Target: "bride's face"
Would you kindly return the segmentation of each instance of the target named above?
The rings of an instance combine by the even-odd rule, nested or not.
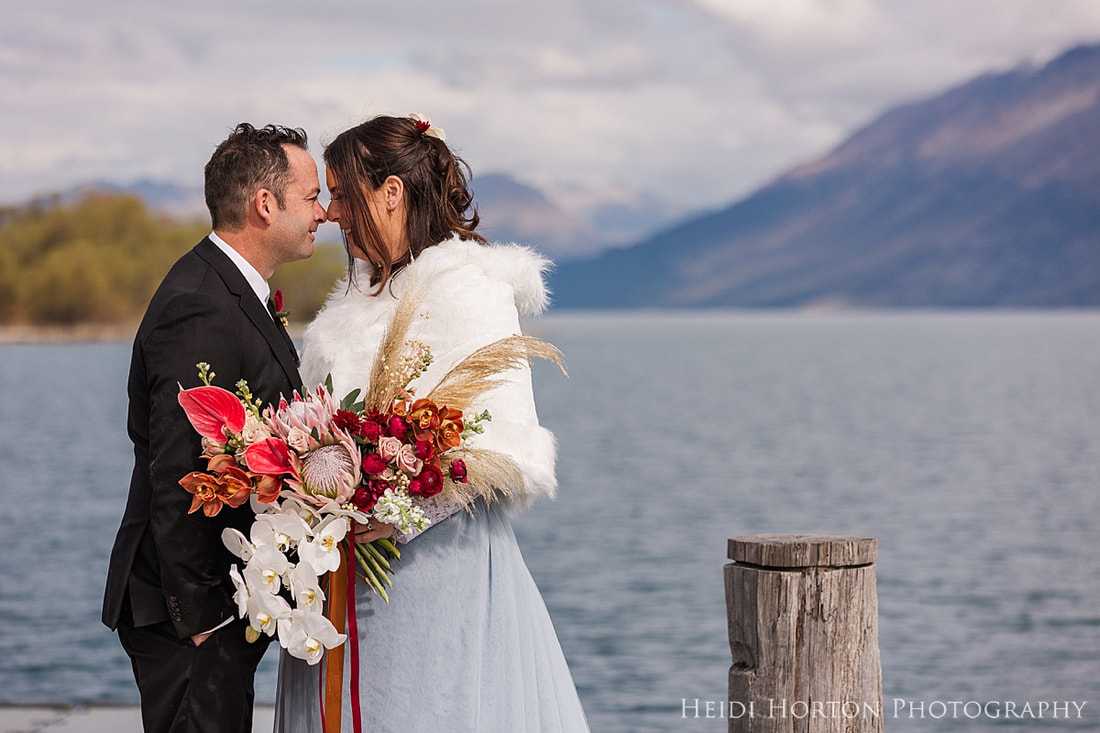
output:
[[[408,247],[404,242],[404,206],[396,207],[393,191],[386,191],[386,184],[373,191],[364,188],[363,192],[375,231],[379,236],[391,262],[398,261]],[[372,258],[366,244],[371,239],[368,232],[361,238],[356,230],[355,218],[349,208],[349,204],[331,168],[326,169],[326,182],[330,195],[330,203],[327,214],[328,221],[337,223],[345,234],[351,256],[367,261],[381,258]]]
[[[339,225],[349,246],[349,254],[353,257],[364,260],[370,260],[357,241],[352,230],[352,218],[345,208],[345,202],[339,184],[330,166],[326,171],[326,184],[330,197],[330,202],[327,212],[327,220]]]

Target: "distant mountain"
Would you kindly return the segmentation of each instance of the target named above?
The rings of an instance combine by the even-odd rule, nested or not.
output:
[[[1072,49],[1044,66],[986,75],[933,98],[891,110],[818,161],[796,168],[747,198],[717,212],[694,218],[629,248],[611,251],[591,260],[562,264],[553,278],[556,307],[946,307],[995,307],[1100,306],[1100,45]]]
[[[598,237],[581,222],[563,211],[540,191],[505,174],[491,173],[473,177],[471,185],[481,221],[478,231],[491,240],[517,242],[534,246],[552,258],[557,259],[590,255],[598,248]]]
[[[168,182],[150,179],[139,179],[129,184],[123,185],[103,181],[99,181],[70,188],[61,195],[62,202],[78,201],[90,193],[97,192],[112,194],[128,194],[137,196],[151,209],[160,213],[183,218],[197,217],[206,218],[208,214],[201,187],[190,187]]]
[[[604,202],[587,211],[566,211],[541,191],[501,172],[474,176],[471,186],[481,219],[479,231],[492,241],[514,241],[534,246],[556,261],[590,257],[624,241],[625,235],[642,236],[657,229],[672,218],[671,208],[649,200]],[[103,181],[75,186],[60,194],[58,200],[64,203],[79,201],[92,192],[137,195],[151,210],[177,217],[208,217],[201,187],[188,187],[173,183],[149,179],[141,179],[125,185]]]

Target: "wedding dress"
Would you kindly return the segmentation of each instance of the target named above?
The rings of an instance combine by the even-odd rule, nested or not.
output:
[[[483,434],[470,437],[470,445],[507,454],[522,469],[524,494],[490,502],[480,497],[468,508],[428,499],[422,507],[433,522],[421,535],[404,535],[387,603],[360,583],[355,587],[360,649],[359,695],[364,730],[409,733],[518,732],[579,733],[589,730],[575,686],[543,599],[524,562],[509,517],[536,497],[554,494],[554,437],[537,422],[529,369],[516,369],[478,405],[492,414]],[[305,334],[301,372],[306,385],[320,383],[330,374],[336,397],[365,384],[385,329],[403,292],[412,287],[424,294],[411,336],[429,346],[435,361],[415,383],[424,395],[444,372],[474,350],[503,337],[520,333],[519,316],[540,312],[548,302],[542,274],[549,263],[530,250],[513,245],[486,246],[456,238],[427,249],[378,295],[372,295],[365,269],[351,284],[341,283]],[[280,659],[275,730],[287,733],[321,733],[318,668],[283,653]],[[344,673],[343,730],[350,730],[349,670]]]

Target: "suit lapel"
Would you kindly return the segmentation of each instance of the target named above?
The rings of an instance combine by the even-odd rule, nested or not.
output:
[[[292,384],[301,385],[301,378],[297,368],[299,359],[292,342],[282,325],[274,321],[265,304],[262,304],[237,267],[217,246],[207,238],[198,244],[195,250],[219,275],[230,292],[237,296],[241,310],[268,343],[280,366]]]
[[[295,365],[300,367],[300,360],[292,340],[277,312],[273,301],[269,298],[267,304],[267,308],[269,315],[276,326],[285,344],[294,357]]]

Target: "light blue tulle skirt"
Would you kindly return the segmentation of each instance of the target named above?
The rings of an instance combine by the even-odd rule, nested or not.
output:
[[[402,547],[387,604],[359,583],[356,603],[360,642],[360,699],[364,731],[415,733],[513,732],[578,733],[589,731],[579,697],[543,600],[522,557],[505,509],[478,502],[472,514],[462,511],[442,521]],[[320,733],[318,666],[311,666],[281,652],[274,730],[283,733]],[[350,700],[345,692],[342,717],[343,731],[351,730]],[[345,691],[351,673],[345,671]]]

